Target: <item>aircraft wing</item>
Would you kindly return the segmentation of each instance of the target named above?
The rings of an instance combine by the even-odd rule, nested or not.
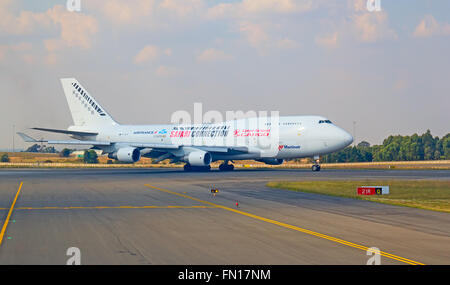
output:
[[[177,149],[181,146],[170,144],[166,144],[148,143],[125,143],[123,144],[128,144],[133,147],[140,148],[149,148],[156,149],[154,148],[161,149],[165,149],[170,150]]]
[[[246,147],[238,147],[216,146],[185,146],[187,147],[194,148],[208,152],[213,153],[249,153],[249,149]],[[150,148],[158,151],[162,151],[162,152],[166,151],[170,152],[171,150],[175,150],[183,147],[183,145],[166,144],[148,143],[123,143],[128,144],[132,147],[143,148]]]
[[[216,153],[248,153],[250,152],[248,147],[243,146],[239,147],[239,146],[234,147],[222,146],[192,146],[195,148],[203,150],[207,152]]]
[[[41,141],[50,144],[54,144],[73,145],[88,145],[103,146],[107,146],[112,144],[110,142],[92,141],[78,141],[74,140],[60,141],[54,141],[48,140],[50,141]]]
[[[103,146],[107,146],[112,145],[116,142],[100,141],[92,141],[70,140],[37,140],[23,133],[19,132],[17,133],[25,142],[36,143],[61,144],[66,145],[84,145]],[[230,154],[239,153],[248,153],[250,152],[248,147],[242,146],[231,147],[225,146],[188,146],[190,147],[213,153],[226,153]],[[180,145],[169,144],[147,143],[120,142],[120,144],[128,145],[132,147],[141,148],[148,148],[163,152],[169,152],[172,150],[176,150],[184,146]]]
[[[70,140],[37,140],[23,133],[19,132],[17,133],[25,142],[36,143],[61,144],[68,145],[85,145],[104,146],[108,146],[114,144],[114,142],[102,141],[92,141]],[[132,147],[141,148],[154,148],[170,150],[173,149],[177,149],[180,147],[177,145],[166,144],[148,143],[143,143],[123,142],[119,142],[122,144],[127,144]]]

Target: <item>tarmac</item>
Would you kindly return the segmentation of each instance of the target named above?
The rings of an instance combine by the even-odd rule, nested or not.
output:
[[[268,188],[264,185],[270,181],[349,179],[431,179],[450,180],[450,170],[339,170],[323,169],[319,172],[288,169],[218,171],[186,173],[179,169],[5,169],[0,171],[0,227],[5,230],[0,246],[0,264],[65,264],[71,256],[66,255],[68,248],[77,247],[81,254],[81,264],[321,264],[346,264],[365,265],[373,255],[368,255],[367,250],[374,247],[380,250],[381,264],[450,264],[450,214],[446,213],[403,207],[345,198]],[[210,192],[212,187],[220,189],[215,195]],[[18,199],[11,210],[16,194]],[[11,218],[4,224],[9,212]]]

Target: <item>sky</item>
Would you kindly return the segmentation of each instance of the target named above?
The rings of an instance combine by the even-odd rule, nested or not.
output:
[[[355,132],[356,141],[366,140],[372,144],[379,144],[389,135],[423,133],[429,128],[433,135],[441,137],[450,131],[450,0],[380,0],[380,9],[367,9],[367,0],[254,0],[228,1],[198,0],[80,0],[80,10],[76,9],[77,0],[67,9],[67,0],[1,0],[0,5],[0,149],[12,148],[13,130],[47,138],[63,138],[55,135],[26,130],[32,127],[66,128],[73,124],[59,79],[74,76],[119,123],[130,124],[169,123],[174,111],[183,110],[193,113],[194,103],[202,103],[204,112],[216,109],[225,115],[225,111],[279,111],[281,115],[323,115],[351,133]],[[15,135],[15,147],[29,146]]]

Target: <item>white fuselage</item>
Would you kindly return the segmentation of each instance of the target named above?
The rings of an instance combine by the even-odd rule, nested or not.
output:
[[[262,122],[261,118],[250,118],[211,124],[165,125],[123,125],[117,124],[100,128],[72,126],[68,130],[77,131],[87,131],[98,132],[98,136],[88,137],[75,137],[82,140],[115,141],[114,146],[102,147],[105,152],[112,152],[122,147],[126,147],[128,142],[169,144],[183,146],[180,151],[185,152],[191,151],[190,147],[194,148],[203,146],[214,147],[247,147],[250,151],[246,153],[225,154],[219,153],[213,153],[213,161],[218,160],[258,159],[265,158],[287,159],[317,156],[337,151],[351,144],[353,140],[351,135],[322,116],[285,116],[276,121],[269,120]],[[179,152],[177,156],[183,156]],[[273,125],[277,123],[278,127]]]

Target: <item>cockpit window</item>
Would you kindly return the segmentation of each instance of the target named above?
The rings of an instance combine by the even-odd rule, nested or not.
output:
[[[329,120],[319,120],[319,124],[325,123],[330,124],[331,124],[333,123]]]

